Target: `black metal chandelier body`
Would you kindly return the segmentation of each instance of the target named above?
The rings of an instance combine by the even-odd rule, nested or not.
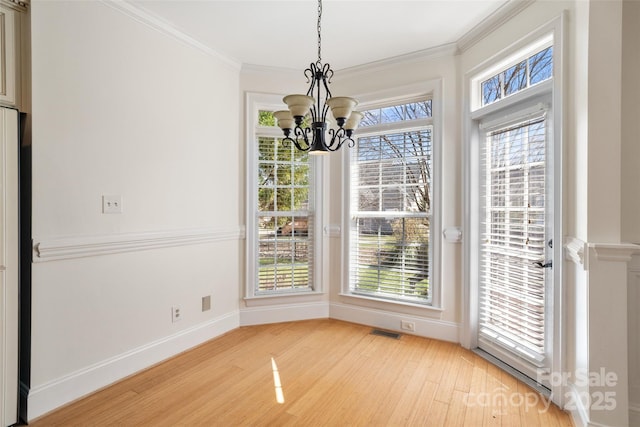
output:
[[[359,112],[352,110],[358,104],[355,99],[347,97],[333,97],[329,88],[334,73],[329,64],[322,64],[321,57],[321,30],[322,0],[318,0],[318,60],[303,71],[310,85],[306,95],[288,95],[282,99],[290,109],[273,112],[285,136],[283,143],[293,143],[298,150],[307,151],[311,154],[322,154],[338,150],[345,142],[352,148],[356,142],[351,138],[363,115]],[[338,129],[328,128],[329,110],[335,121]],[[307,116],[310,122],[308,127],[304,121]],[[327,132],[329,137],[327,143]]]

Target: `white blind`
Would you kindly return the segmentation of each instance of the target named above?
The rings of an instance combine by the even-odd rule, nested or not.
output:
[[[281,139],[267,136],[259,136],[258,143],[257,222],[258,226],[257,241],[257,277],[255,293],[260,294],[312,289],[313,267],[313,243],[314,217],[310,208],[309,153],[297,151],[292,144],[284,145]]]
[[[533,363],[541,365],[545,354],[545,293],[544,270],[535,266],[535,262],[543,260],[545,255],[545,185],[546,139],[545,119],[542,114],[535,118],[489,132],[481,151],[482,167],[481,203],[482,207],[480,261],[480,336],[506,348]]]
[[[352,159],[351,176],[351,210],[352,214],[350,264],[350,284],[352,292],[366,294],[384,298],[400,299],[424,303],[430,301],[429,274],[429,245],[431,202],[432,127],[428,126],[421,130],[360,137]]]

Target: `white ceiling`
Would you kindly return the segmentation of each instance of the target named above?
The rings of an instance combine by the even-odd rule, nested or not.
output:
[[[317,0],[128,0],[132,4],[214,50],[241,64],[302,69],[317,60]],[[505,4],[509,0],[324,0],[322,18],[322,62],[331,64],[334,71],[456,42],[478,24]]]

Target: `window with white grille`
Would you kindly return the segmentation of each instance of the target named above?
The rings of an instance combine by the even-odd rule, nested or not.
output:
[[[314,258],[314,229],[313,192],[311,186],[312,167],[308,153],[299,151],[291,144],[283,144],[280,130],[275,125],[272,111],[260,110],[258,116],[251,156],[256,156],[255,162],[251,162],[254,169],[249,175],[252,187],[250,205],[253,216],[249,222],[254,229],[251,234],[252,238],[249,262],[253,263],[251,270],[252,296],[269,295],[314,290],[313,274]]]
[[[433,151],[432,100],[424,100],[399,104],[363,111],[365,116],[358,132],[357,145],[352,149],[350,167],[350,208],[349,289],[352,294],[424,304],[429,304],[432,299],[431,270],[431,254]]]

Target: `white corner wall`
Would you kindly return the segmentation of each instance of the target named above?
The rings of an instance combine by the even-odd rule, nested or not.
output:
[[[640,20],[640,1],[626,0],[623,3],[622,39],[622,96],[622,137],[621,176],[622,192],[621,196],[622,210],[622,222],[621,241],[626,242],[640,243],[640,179],[640,101],[640,79],[638,79],[640,72],[640,26],[637,25]]]
[[[122,13],[113,4],[96,1],[33,1],[32,6],[33,120],[33,236],[34,240],[31,389],[28,402],[29,420],[130,374],[238,326],[240,264],[242,247],[239,128],[239,69]],[[122,195],[123,214],[102,214],[102,195]],[[171,307],[180,306],[183,320],[172,324]],[[201,297],[211,295],[211,311],[201,311]]]

